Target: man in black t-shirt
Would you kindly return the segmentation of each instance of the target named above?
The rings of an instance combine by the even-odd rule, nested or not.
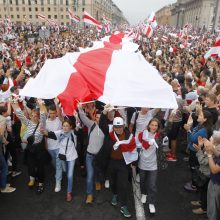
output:
[[[217,122],[218,118],[218,111],[216,107],[217,98],[215,94],[211,93],[210,93],[206,95],[205,99],[205,103],[206,107],[204,107],[204,111],[205,110],[209,111],[212,115],[213,121],[213,125]]]

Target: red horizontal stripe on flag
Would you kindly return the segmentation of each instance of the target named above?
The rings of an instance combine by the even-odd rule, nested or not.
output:
[[[87,19],[91,21],[97,25],[101,25],[98,21],[91,17],[87,15],[84,15],[83,18],[86,19]]]

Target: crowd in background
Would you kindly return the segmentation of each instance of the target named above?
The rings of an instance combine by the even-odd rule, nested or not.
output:
[[[205,60],[204,55],[216,40],[218,35],[202,31],[194,38],[173,37],[168,34],[169,28],[158,28],[150,39],[144,37],[133,40],[140,45],[139,49],[148,62],[156,68],[163,79],[172,86],[178,106],[177,110],[141,108],[118,108],[93,100],[87,104],[79,104],[75,115],[64,115],[58,100],[42,100],[29,97],[19,97],[19,91],[30,78],[36,76],[46,60],[61,57],[67,53],[79,51],[79,47],[92,47],[92,42],[100,40],[104,35],[91,28],[61,29],[59,33],[52,30],[48,39],[42,39],[32,35],[40,29],[33,27],[18,27],[13,28],[15,37],[12,41],[0,39],[1,50],[0,56],[0,188],[2,193],[13,193],[16,189],[7,182],[7,177],[10,172],[13,178],[21,174],[17,164],[19,155],[23,154],[29,177],[28,187],[32,188],[36,186],[37,194],[46,193],[44,187],[45,177],[45,165],[52,162],[55,172],[55,185],[54,190],[57,194],[61,189],[63,174],[66,173],[67,179],[67,187],[66,202],[72,202],[72,190],[74,186],[74,178],[75,161],[79,164],[80,173],[86,174],[86,204],[92,204],[94,199],[94,190],[100,190],[104,186],[111,189],[113,195],[111,203],[114,207],[120,202],[121,206],[120,210],[125,217],[131,217],[127,199],[128,192],[129,176],[136,174],[135,181],[140,184],[142,204],[148,202],[150,213],[156,213],[156,199],[158,170],[165,169],[169,163],[184,159],[189,162],[191,178],[184,186],[185,190],[193,192],[199,191],[198,201],[191,202],[194,207],[192,211],[196,214],[206,214],[210,220],[220,220],[220,136],[219,117],[220,85],[220,60],[216,57],[211,57]],[[181,133],[185,138],[186,157],[178,159],[178,141]],[[134,159],[127,163],[125,155],[132,154]],[[162,39],[163,35],[167,36],[166,41]]]

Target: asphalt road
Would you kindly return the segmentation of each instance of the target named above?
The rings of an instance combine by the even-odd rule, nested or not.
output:
[[[61,192],[57,193],[54,192],[54,176],[52,166],[47,167],[47,176],[45,186],[45,192],[40,195],[36,195],[35,191],[29,189],[26,185],[28,178],[26,169],[20,161],[20,166],[23,173],[12,180],[12,185],[18,189],[13,193],[9,194],[0,194],[0,219],[3,220],[110,220],[125,219],[120,212],[120,206],[116,207],[112,207],[110,203],[111,199],[111,193],[109,189],[104,189],[99,192],[95,192],[95,200],[93,205],[85,205],[85,178],[81,177],[76,169],[74,180],[73,199],[72,203],[67,203],[65,200],[66,191],[65,193],[66,180],[63,181],[63,187]],[[188,181],[190,176],[188,165],[188,163],[183,161],[183,156],[180,152],[185,147],[181,144],[178,145],[178,162],[169,162],[169,166],[166,170],[159,173],[158,186],[158,196],[156,207],[157,212],[155,216],[150,216],[146,205],[145,210],[146,219],[161,220],[205,220],[207,216],[197,216],[192,213],[192,207],[189,202],[192,200],[197,200],[199,196],[198,193],[189,193],[183,190],[184,183]],[[131,220],[136,219],[134,200],[132,188],[130,184],[129,201],[129,209],[132,215]]]

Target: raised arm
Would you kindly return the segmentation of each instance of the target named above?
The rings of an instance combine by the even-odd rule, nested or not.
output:
[[[89,128],[91,128],[94,123],[94,121],[93,121],[88,118],[83,110],[81,105],[78,105],[79,114],[78,115],[80,119],[85,126]]]
[[[12,102],[11,105],[16,115],[21,121],[21,122],[27,126],[28,126],[28,125],[30,122],[30,120],[25,117],[24,114],[20,108],[17,102]]]

